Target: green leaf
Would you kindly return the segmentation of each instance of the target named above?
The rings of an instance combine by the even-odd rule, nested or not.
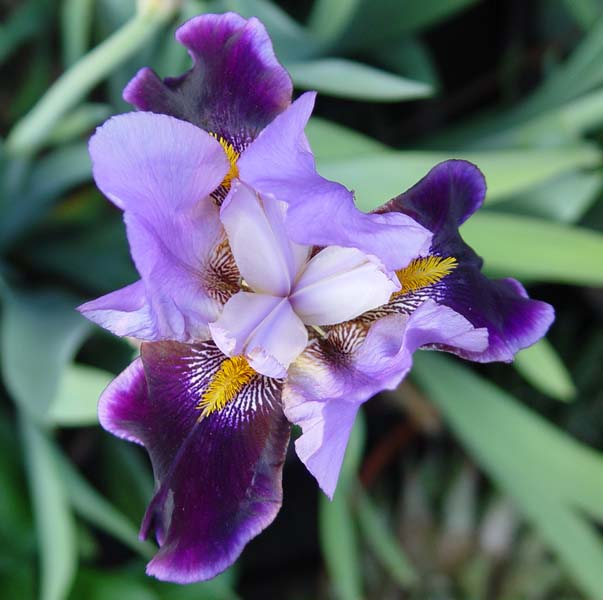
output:
[[[161,600],[240,600],[238,594],[232,589],[235,583],[237,570],[235,565],[211,580],[199,583],[186,585],[184,586],[157,582],[155,586],[159,593]]]
[[[38,266],[53,274],[62,276],[97,293],[106,293],[129,284],[136,280],[137,274],[131,260],[123,223],[120,219],[85,228],[81,227],[67,235],[59,235],[50,239],[39,239],[37,244],[22,249],[22,254]]]
[[[376,557],[391,577],[404,589],[410,586],[416,581],[417,576],[394,533],[370,498],[359,484],[354,491],[355,501],[355,507],[359,525],[364,538]]]
[[[63,63],[65,67],[69,67],[85,54],[89,45],[90,31],[95,0],[64,0],[62,3],[61,14]]]
[[[389,0],[361,0],[360,5],[346,25],[343,35],[339,36],[338,47],[346,52],[355,51],[364,51],[368,49],[387,47],[406,34],[421,30],[434,25],[461,10],[477,2],[479,0],[422,0],[393,2]]]
[[[27,461],[29,481],[38,534],[41,573],[40,592],[40,600],[63,600],[71,587],[77,566],[77,554],[74,523],[69,507],[66,491],[62,485],[57,464],[54,460],[51,443],[44,434],[22,414],[21,421],[21,431]]]
[[[102,530],[108,533],[145,558],[150,558],[154,552],[154,546],[148,542],[141,542],[138,538],[137,528],[120,512],[87,482],[57,448],[51,447],[47,450],[52,453],[53,460],[57,467],[64,488],[75,511],[92,524]]]
[[[594,231],[569,225],[563,225],[527,217],[509,215],[482,211],[470,218],[460,229],[465,240],[485,261],[485,265],[489,272],[534,280],[583,285],[603,285],[603,235]]]
[[[51,423],[61,426],[89,426],[98,424],[97,409],[97,403],[101,393],[113,378],[113,374],[94,367],[76,364],[71,364],[64,371],[60,381],[57,393],[49,409],[48,418]]]
[[[36,295],[12,294],[6,296],[2,318],[2,329],[0,333],[1,363],[4,381],[14,400],[34,420],[41,422],[46,421],[48,408],[56,394],[63,371],[89,330],[91,325],[74,309],[77,303],[73,298],[57,292],[45,291]]]
[[[567,11],[572,15],[574,19],[583,29],[588,30],[601,14],[601,3],[597,0],[563,0]]]
[[[112,109],[108,104],[96,103],[85,103],[72,111],[61,120],[49,134],[49,143],[60,145],[70,141],[86,133],[108,118],[112,114]],[[90,169],[88,173],[90,176]]]
[[[342,183],[356,192],[358,204],[362,210],[369,211],[409,188],[439,162],[452,158],[464,159],[477,164],[484,174],[488,185],[487,202],[491,203],[505,198],[566,172],[581,168],[599,165],[601,161],[601,152],[591,144],[581,144],[573,147],[530,150],[493,150],[476,153],[464,152],[391,151],[339,158],[317,159],[318,169],[323,176]]]
[[[603,495],[603,456],[571,438],[520,404],[502,390],[451,360],[433,353],[419,353],[415,358],[414,374],[421,386],[437,405],[472,456],[513,499],[523,514],[539,531],[545,540],[566,565],[570,573],[588,597],[596,597],[603,587],[603,541],[594,528],[576,510],[582,508],[599,519],[603,519],[603,510],[600,500]]]
[[[7,198],[2,209],[2,219],[0,219],[0,249],[5,249],[13,243],[16,238],[43,218],[49,205],[68,190],[91,179],[91,165],[86,143],[77,143],[72,145],[60,147],[35,163],[27,180],[21,190]]]
[[[518,372],[533,386],[544,394],[561,401],[569,401],[574,398],[576,391],[570,374],[553,347],[545,338],[534,345],[518,353],[513,363]]]
[[[360,412],[349,441],[336,492],[331,502],[322,492],[319,499],[319,531],[320,543],[330,580],[341,600],[357,600],[362,597],[362,584],[360,556],[356,529],[351,507],[352,493],[364,447],[365,426]]]
[[[319,500],[319,523],[320,543],[329,578],[336,592],[336,597],[342,600],[357,600],[362,597],[362,572],[355,524],[348,497],[339,489],[331,502],[322,494]]]
[[[370,137],[353,130],[330,121],[325,120],[318,117],[312,117],[306,127],[305,132],[310,142],[314,156],[318,160],[356,156],[360,154],[369,154],[373,152],[378,152],[388,149],[385,145]]]
[[[544,218],[565,223],[574,223],[580,220],[596,201],[603,186],[603,174],[599,172],[577,172],[568,173],[559,177],[546,181],[538,186],[519,193],[500,205],[500,209],[510,213]]]
[[[36,35],[40,36],[42,31],[51,25],[51,21],[50,17],[52,9],[51,3],[46,0],[29,0],[19,4],[15,4],[16,8],[12,12],[0,25],[0,64],[7,60],[10,56],[20,45]],[[5,6],[4,10],[8,10]]]
[[[315,0],[312,6],[312,10],[308,22],[311,29],[320,39],[332,44],[341,36],[352,19],[362,0]]]
[[[160,596],[153,590],[151,580],[145,580],[133,573],[128,571],[118,572],[110,572],[106,570],[98,570],[82,569],[79,573],[71,596],[72,600],[79,600],[84,598],[88,600],[160,600]]]
[[[388,102],[394,102],[427,97],[431,95],[433,90],[429,84],[415,81],[360,63],[345,59],[335,58],[325,58],[304,62],[287,63],[288,70],[296,86],[306,89],[315,89],[322,93],[340,97],[361,100]]]

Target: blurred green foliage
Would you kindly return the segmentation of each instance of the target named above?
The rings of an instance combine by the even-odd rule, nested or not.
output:
[[[254,574],[244,563],[211,582],[179,588],[144,577],[144,565],[154,546],[137,540],[137,525],[152,490],[151,472],[139,450],[103,434],[96,425],[96,399],[108,380],[131,360],[134,348],[89,326],[73,309],[81,301],[130,282],[135,278],[120,218],[93,188],[86,139],[93,128],[111,114],[128,110],[120,91],[139,66],[152,65],[162,76],[181,73],[189,65],[185,51],[172,41],[175,26],[197,13],[230,10],[262,18],[298,89],[316,89],[327,97],[307,129],[321,173],[354,189],[361,209],[370,210],[414,183],[440,160],[459,156],[478,163],[488,179],[487,206],[463,227],[463,236],[483,257],[489,274],[515,276],[547,293],[560,314],[551,339],[521,353],[513,367],[475,369],[443,356],[418,356],[414,382],[385,397],[357,424],[335,500],[318,499],[318,539],[323,559],[290,598],[467,598],[526,599],[603,598],[603,537],[596,525],[603,523],[603,449],[601,294],[594,287],[603,285],[603,148],[603,1],[559,0],[528,3],[532,34],[542,46],[535,58],[511,31],[492,77],[498,95],[482,105],[469,102],[456,117],[446,63],[436,51],[434,33],[491,3],[475,0],[319,0],[296,3],[259,0],[156,2],[153,10],[137,11],[135,0],[8,0],[0,27],[0,62],[6,71],[0,92],[0,295],[1,306],[0,503],[0,577],[3,597],[25,599],[231,599],[241,591],[285,598],[280,588],[251,585],[275,573]],[[395,133],[407,105],[420,123],[408,139]],[[373,426],[381,412],[407,428]],[[526,61],[531,64],[529,85],[522,81]],[[305,529],[311,526],[312,511],[303,515]]]

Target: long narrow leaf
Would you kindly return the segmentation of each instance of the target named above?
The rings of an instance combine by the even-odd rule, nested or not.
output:
[[[494,213],[480,212],[466,222],[461,229],[462,236],[485,260],[487,269],[495,273],[534,280],[585,285],[603,285],[603,235],[594,231],[569,225],[563,225],[533,218]]]
[[[518,353],[514,362],[515,367],[521,375],[537,389],[557,400],[566,401],[572,400],[576,392],[571,376],[553,347],[546,339],[542,339],[535,345]]]
[[[40,592],[40,600],[64,600],[71,586],[76,572],[77,558],[74,524],[70,509],[66,491],[62,484],[58,467],[54,459],[50,442],[42,432],[23,415],[21,421],[22,436],[27,460],[29,481],[38,534],[41,575]]]
[[[431,353],[424,353],[416,357],[414,373],[421,385],[443,412],[451,426],[472,455],[493,478],[515,501],[523,513],[539,530],[550,546],[564,562],[572,575],[588,596],[596,598],[603,586],[603,541],[594,528],[576,512],[576,507],[582,507],[599,518],[603,517],[600,499],[603,495],[603,456],[573,440],[521,405],[497,387],[448,359]]]

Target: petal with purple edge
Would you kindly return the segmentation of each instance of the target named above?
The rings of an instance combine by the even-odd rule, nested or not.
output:
[[[218,320],[209,326],[211,334],[217,346],[228,356],[244,354],[254,369],[267,376],[280,378],[285,376],[288,365],[304,350],[308,338],[306,328],[294,312],[288,300],[284,298],[240,291],[226,303]]]
[[[269,197],[263,201],[251,188],[239,182],[234,182],[230,194],[222,205],[220,213],[220,218],[226,230],[231,248],[241,274],[249,286],[256,292],[282,296],[288,295],[298,271],[305,262],[310,249],[291,242],[286,235],[284,220],[285,205]]]
[[[156,492],[143,521],[141,535],[145,537],[154,531],[161,548],[147,567],[147,572],[163,580],[185,583],[209,579],[231,565],[241,552],[245,544],[272,522],[280,507],[282,498],[281,475],[290,429],[280,406],[281,382],[255,375],[225,407],[199,421],[200,412],[196,408],[200,398],[226,358],[211,342],[193,345],[171,342],[143,343],[142,356],[147,385],[142,391],[139,360],[133,370],[134,376],[121,376],[122,382],[105,400],[103,424],[118,435],[143,443],[150,455],[156,479]]]
[[[549,304],[530,299],[520,283],[512,279],[490,280],[481,273],[482,260],[463,240],[457,228],[482,204],[485,193],[485,181],[477,166],[465,161],[449,160],[436,166],[417,184],[379,209],[380,213],[400,212],[410,216],[434,234],[429,254],[455,258],[458,264],[451,273],[435,284],[396,298],[393,304],[415,304],[429,298],[448,306],[465,317],[476,327],[487,327],[489,334],[489,344],[486,350],[479,352],[450,347],[445,348],[465,358],[481,362],[512,360],[517,351],[533,344],[545,334],[554,319],[554,310]]]
[[[334,245],[357,248],[364,252],[378,257],[388,269],[394,270],[402,267],[429,248],[431,234],[411,218],[401,214],[364,214],[354,206],[353,194],[340,184],[326,180],[317,173],[313,156],[304,134],[304,129],[314,105],[315,93],[305,93],[270,124],[242,155],[238,162],[240,178],[265,196],[271,196],[288,204],[286,223],[290,238],[300,244],[323,246]]]
[[[398,286],[383,271],[380,265],[357,249],[332,246],[322,250],[311,259],[295,284],[290,300],[292,307],[303,322],[308,325],[331,325],[352,319],[363,313],[386,303]]]
[[[395,389],[412,367],[412,353],[422,346],[437,344],[450,344],[471,351],[482,351],[487,345],[487,330],[475,329],[466,319],[449,308],[428,300],[410,315],[390,315],[379,320],[367,331],[359,324],[345,323],[331,330],[326,340],[315,340],[291,367],[283,393],[285,414],[290,421],[302,427],[303,435],[295,442],[298,455],[329,497],[333,495],[354,417],[360,405],[375,394],[386,389]]]
[[[119,437],[142,445],[144,432],[143,421],[148,403],[148,392],[142,360],[138,357],[121,373],[111,382],[103,392],[99,400],[98,411],[99,422],[104,429]]]
[[[207,196],[217,188],[230,168],[230,164],[222,147],[216,139],[189,123],[164,115],[149,113],[129,113],[113,117],[96,130],[89,143],[89,149],[93,165],[93,175],[100,190],[119,208],[137,214],[155,222],[178,211],[191,209],[203,198]]]
[[[123,91],[125,100],[142,110],[171,115],[190,122],[208,131],[216,133],[229,141],[240,151],[271,121],[291,103],[292,83],[286,71],[276,59],[269,36],[261,22],[254,18],[247,20],[233,12],[220,15],[201,15],[186,22],[176,31],[176,39],[187,48],[193,61],[192,69],[180,77],[162,80],[149,68],[142,69]]]

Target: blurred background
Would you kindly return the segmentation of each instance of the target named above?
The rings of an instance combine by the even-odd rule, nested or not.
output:
[[[599,0],[234,0],[221,2],[134,0],[1,0],[0,5],[0,304],[0,597],[8,599],[224,600],[228,599],[355,600],[361,599],[472,600],[603,600],[603,294],[603,2]],[[398,390],[369,401],[353,434],[338,492],[330,503],[290,449],[284,473],[284,505],[274,524],[247,547],[237,565],[212,582],[184,587],[159,583],[143,575],[154,545],[137,541],[137,529],[153,487],[152,474],[144,451],[107,434],[97,426],[96,401],[105,384],[133,358],[134,347],[88,324],[73,309],[77,304],[135,280],[121,217],[93,186],[85,142],[95,127],[110,115],[130,110],[120,97],[122,88],[140,66],[151,65],[161,76],[178,75],[191,65],[185,51],[173,41],[174,27],[198,13],[229,10],[261,17],[272,36],[278,56],[292,74],[297,90],[316,89],[321,93],[308,132],[321,174],[355,189],[360,207],[369,211],[413,184],[440,160],[459,156],[479,164],[489,183],[487,205],[461,229],[464,237],[484,258],[488,275],[519,277],[533,296],[554,304],[558,315],[547,339],[519,355],[514,365],[475,366],[435,353],[419,353],[412,375]]]

